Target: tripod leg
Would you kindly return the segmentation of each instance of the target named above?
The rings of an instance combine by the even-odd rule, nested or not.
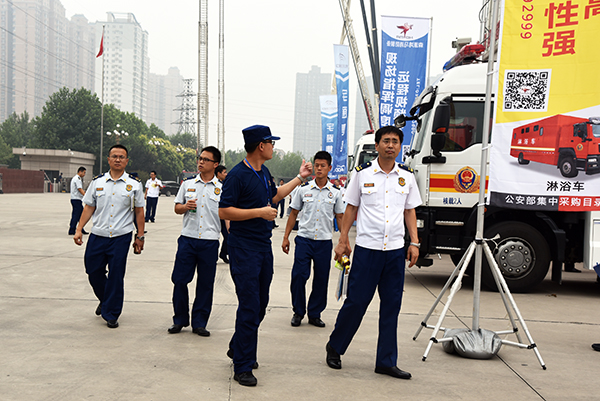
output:
[[[512,296],[504,278],[501,274],[499,269],[494,259],[490,249],[488,245],[484,241],[484,249],[486,253],[488,260],[493,262],[490,267],[496,270],[496,276],[501,287],[508,299],[517,317],[517,319],[521,324],[527,338],[530,344],[528,348],[532,348],[542,368],[546,371],[546,367],[534,341],[520,312],[517,305]]]
[[[484,248],[485,254],[497,287],[502,300],[506,311],[512,326],[513,332],[516,336],[518,341],[522,343],[521,337],[518,330],[518,327],[513,316],[511,309],[508,303],[508,299],[500,282],[501,273],[493,256],[490,249],[488,244],[485,241]]]
[[[416,340],[423,328],[427,326],[427,322],[433,313],[435,309],[440,302],[445,293],[451,285],[453,280],[457,275],[460,269],[464,266],[468,266],[469,262],[468,260],[465,265],[465,260],[468,255],[470,248],[475,245],[472,243],[467,250],[463,256],[458,264],[453,271],[433,304],[413,337],[413,340]]]
[[[440,329],[442,323],[449,309],[452,302],[454,296],[460,289],[462,284],[462,280],[471,258],[474,252],[476,245],[474,241],[469,247],[467,253],[463,262],[464,262],[459,271],[458,276],[452,286],[446,302],[438,320],[434,328],[427,347],[425,352],[422,358],[423,361],[425,361],[432,346],[434,342],[437,343],[437,339],[436,337]]]

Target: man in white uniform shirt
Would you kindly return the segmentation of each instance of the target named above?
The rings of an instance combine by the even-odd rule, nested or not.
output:
[[[74,235],[76,231],[77,224],[79,221],[83,208],[82,200],[86,192],[83,189],[83,178],[86,174],[86,167],[80,166],[77,173],[71,180],[70,189],[70,194],[72,209],[72,215],[71,217],[68,235]],[[83,235],[88,233],[82,229],[82,230]]]
[[[191,315],[192,332],[204,337],[210,336],[210,332],[206,328],[212,307],[214,282],[218,257],[219,238],[221,231],[221,223],[218,210],[221,193],[222,184],[215,174],[215,169],[221,161],[221,153],[215,146],[208,146],[201,150],[197,165],[199,173],[196,177],[185,179],[180,187],[175,200],[175,213],[183,216],[183,227],[178,242],[178,247],[171,279],[174,285],[172,298],[174,311],[173,324],[167,331],[171,334],[177,334],[190,323],[188,284],[192,281],[196,270],[198,274],[196,282],[195,298],[193,303]]]
[[[146,190],[145,194],[146,204],[146,209],[145,222],[149,221],[153,223],[155,222],[156,209],[161,187],[163,187],[162,183],[157,177],[156,171],[150,171],[150,179],[148,179],[145,185]]]
[[[375,372],[397,378],[410,379],[411,374],[397,368],[397,323],[401,305],[404,281],[405,258],[410,260],[409,268],[414,265],[418,257],[420,244],[418,239],[415,208],[422,203],[412,170],[394,161],[402,148],[403,132],[396,127],[389,126],[378,129],[374,137],[379,158],[358,167],[347,188],[344,199],[347,205],[340,230],[340,240],[334,251],[336,260],[352,252],[347,234],[358,212],[356,241],[353,260],[348,281],[347,297],[339,312],[334,329],[326,346],[328,367],[341,370],[341,357],[348,348],[377,289],[380,297],[379,316],[379,328]],[[405,254],[404,222],[410,237],[410,243]]]

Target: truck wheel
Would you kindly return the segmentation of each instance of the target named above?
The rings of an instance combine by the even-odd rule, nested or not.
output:
[[[485,238],[492,238],[498,234],[500,239],[488,243],[498,266],[506,281],[509,288],[512,292],[526,292],[541,282],[548,272],[550,260],[550,249],[545,239],[539,231],[527,224],[513,221],[508,221],[494,225],[485,231]],[[482,268],[482,283],[490,289],[498,290],[486,258],[484,257]]]
[[[569,178],[578,176],[578,171],[576,168],[575,159],[571,156],[562,156],[559,160],[558,166],[562,175]]]
[[[522,151],[518,156],[518,163],[522,165],[526,165],[529,164],[530,161],[525,159],[524,158]]]

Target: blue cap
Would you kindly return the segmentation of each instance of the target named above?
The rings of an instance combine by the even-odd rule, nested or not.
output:
[[[272,135],[269,127],[262,125],[254,125],[241,130],[244,136],[244,140],[245,144],[251,144],[261,142],[267,140],[280,140],[281,138]]]

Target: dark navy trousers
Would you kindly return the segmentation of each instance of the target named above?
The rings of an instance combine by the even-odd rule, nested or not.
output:
[[[178,248],[171,279],[174,285],[172,302],[174,309],[173,323],[186,326],[190,324],[188,284],[193,280],[194,274],[197,270],[195,297],[192,309],[191,320],[192,328],[206,327],[212,309],[214,282],[215,278],[219,240],[206,240],[180,236],[178,240]]]
[[[154,222],[155,218],[156,211],[158,199],[158,197],[149,197],[149,195],[146,199],[146,209],[145,222],[151,221]]]
[[[223,240],[219,254],[220,257],[224,256],[228,256],[228,238],[229,234],[226,227],[225,220],[220,220],[221,226],[221,233],[223,237]]]
[[[305,286],[310,275],[311,265],[311,260],[314,264],[314,270],[311,293],[308,303],[308,318],[320,318],[322,311],[326,308],[327,302],[327,292],[332,253],[332,240],[314,240],[305,238],[300,236],[296,236],[295,240],[296,248],[295,246],[294,262],[291,275],[291,283],[290,287],[292,299],[293,312],[303,317],[307,311]]]
[[[258,328],[265,315],[269,299],[269,291],[273,273],[273,255],[271,249],[262,252],[229,246],[230,271],[234,282],[238,301],[238,308],[236,313],[235,332],[229,344],[234,353],[234,373],[250,372],[257,358]]]
[[[72,214],[70,222],[69,231],[69,235],[74,235],[76,231],[76,228],[82,213],[83,209],[83,205],[81,200],[77,199],[71,199],[72,210]]]
[[[377,348],[376,367],[392,367],[397,365],[397,326],[403,292],[405,260],[405,249],[387,251],[373,250],[355,246],[353,260],[348,280],[348,288],[347,297],[338,314],[334,330],[330,336],[330,346],[341,355],[345,353],[361,323],[363,317],[374,295],[377,288],[380,300],[379,315],[379,332]]]
[[[97,298],[102,304],[101,312],[102,316],[105,320],[117,320],[122,311],[124,296],[124,279],[126,267],[127,255],[131,244],[132,234],[130,233],[124,235],[111,238],[98,236],[94,234],[90,234],[86,248],[84,258],[85,268],[90,283]]]

